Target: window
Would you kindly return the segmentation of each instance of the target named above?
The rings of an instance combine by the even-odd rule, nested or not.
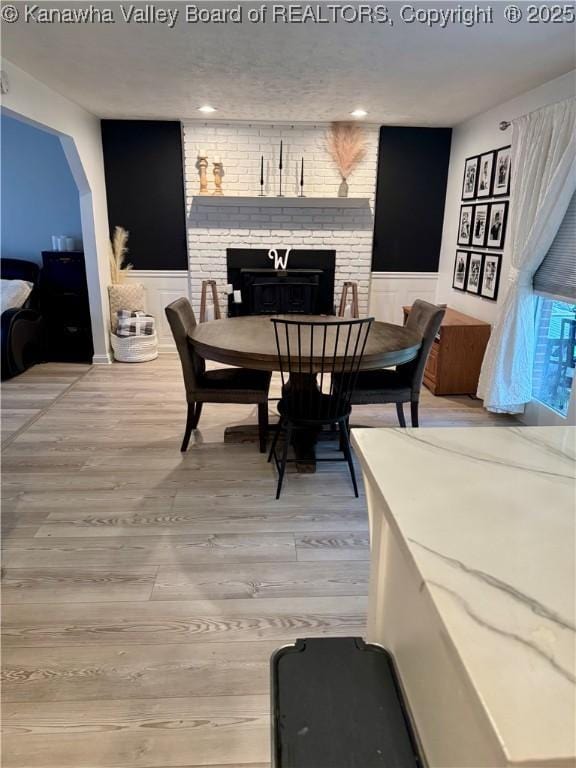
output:
[[[576,304],[540,296],[537,303],[536,330],[536,348],[533,374],[533,392],[536,399],[563,416],[567,415],[576,365]]]
[[[548,252],[534,277],[533,288],[538,295],[536,314],[536,344],[533,373],[533,397],[562,416],[567,417],[576,365],[576,192],[572,197],[563,220]]]

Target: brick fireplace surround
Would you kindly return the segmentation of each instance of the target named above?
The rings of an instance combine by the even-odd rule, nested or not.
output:
[[[367,199],[365,207],[313,207],[284,205],[279,197],[276,206],[269,201],[278,194],[278,165],[280,141],[283,140],[283,192],[286,197],[296,197],[299,192],[300,161],[304,157],[304,194],[310,198],[336,198],[341,179],[324,145],[328,125],[270,125],[189,121],[183,123],[184,154],[190,289],[195,311],[199,309],[201,282],[205,279],[215,279],[222,294],[221,307],[226,308],[224,291],[227,280],[226,248],[328,249],[336,251],[334,299],[338,302],[344,280],[358,281],[360,310],[367,313],[371,270],[374,200],[377,165],[378,127],[366,126],[366,154],[349,179],[350,197]],[[200,189],[197,162],[199,149],[206,150],[209,162],[208,175],[210,194],[214,189],[212,167],[214,159],[221,158],[224,167],[223,186],[224,196],[256,197],[260,190],[260,159],[264,155],[266,204],[248,205],[202,205],[193,199]]]

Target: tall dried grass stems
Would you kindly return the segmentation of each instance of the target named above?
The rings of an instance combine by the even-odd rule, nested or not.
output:
[[[353,123],[335,122],[331,124],[327,137],[327,148],[335,163],[343,179],[346,180],[354,168],[363,158],[365,154],[365,136],[362,127]]]
[[[116,226],[114,232],[112,239],[110,243],[109,255],[112,284],[119,284],[123,281],[124,274],[127,270],[132,269],[132,264],[124,264],[128,253],[127,243],[129,234],[124,228]]]

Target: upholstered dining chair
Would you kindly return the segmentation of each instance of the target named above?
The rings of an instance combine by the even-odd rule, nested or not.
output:
[[[182,366],[187,402],[187,417],[184,437],[181,447],[182,453],[187,450],[192,430],[197,428],[204,403],[223,403],[258,404],[258,413],[260,452],[266,452],[268,424],[268,394],[271,377],[270,372],[238,368],[221,368],[214,370],[206,370],[204,359],[199,356],[189,338],[189,334],[196,325],[196,319],[191,305],[187,298],[182,297],[173,302],[164,309],[172,331]]]
[[[413,361],[397,366],[395,370],[384,369],[365,371],[359,373],[351,401],[353,405],[395,403],[400,427],[406,427],[403,404],[409,402],[411,409],[411,422],[413,427],[419,427],[419,401],[424,372],[431,349],[445,313],[445,309],[422,300],[415,300],[405,324],[407,328],[417,331],[423,339],[417,356]]]

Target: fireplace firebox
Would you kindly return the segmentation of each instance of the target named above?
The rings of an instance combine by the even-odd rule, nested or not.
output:
[[[266,249],[227,249],[227,265],[228,283],[232,285],[235,292],[229,298],[229,316],[268,314],[334,314],[334,292],[335,250],[292,250],[285,270],[275,270]]]

